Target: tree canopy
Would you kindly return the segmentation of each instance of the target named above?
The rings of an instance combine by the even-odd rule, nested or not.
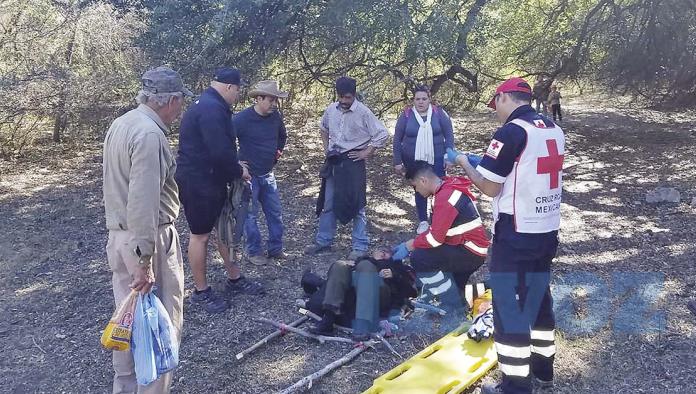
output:
[[[429,84],[440,103],[453,110],[469,109],[485,100],[494,84],[512,74],[530,78],[541,74],[553,80],[584,82],[635,95],[651,104],[693,106],[696,102],[696,4],[694,0],[360,0],[350,2],[327,0],[39,0],[26,3],[18,0],[1,0],[0,5],[0,92],[5,99],[0,105],[0,145],[4,155],[16,153],[16,146],[38,131],[51,131],[56,142],[66,133],[72,136],[102,130],[111,118],[130,105],[138,86],[138,76],[147,68],[166,63],[178,70],[195,89],[204,87],[214,69],[222,65],[239,67],[249,82],[267,78],[278,78],[293,94],[287,104],[313,106],[332,98],[332,81],[341,74],[356,77],[364,100],[381,114],[402,108],[416,84]]]

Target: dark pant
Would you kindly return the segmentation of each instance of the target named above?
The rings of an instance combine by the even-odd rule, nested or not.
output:
[[[555,321],[553,311],[553,303],[549,285],[551,261],[555,256],[558,244],[557,231],[541,234],[524,234],[515,232],[513,217],[502,213],[496,225],[491,252],[490,277],[489,283],[492,288],[495,332],[494,336],[500,369],[503,375],[502,387],[505,393],[532,393],[531,376],[548,381],[553,380],[553,365],[555,352],[554,337]]]
[[[552,108],[553,120],[556,121],[558,117],[558,121],[562,122],[562,116],[561,105],[559,104],[555,104],[551,105]]]
[[[546,114],[547,112],[547,108],[546,101],[542,99],[537,98],[536,100],[535,98],[536,104],[536,112],[541,114],[540,109],[543,109],[543,113]]]
[[[415,249],[411,255],[411,264],[417,275],[424,292],[428,292],[439,297],[443,303],[450,307],[457,307],[463,305],[462,297],[460,291],[464,291],[469,278],[485,261],[484,257],[476,255],[461,245],[456,246],[444,244],[438,247],[429,249]]]
[[[388,310],[390,303],[390,289],[378,275],[377,267],[369,261],[363,260],[353,266],[344,261],[339,261],[331,265],[328,272],[324,293],[324,297],[322,305],[324,310],[330,310],[347,318],[354,314],[356,322],[360,322],[366,330],[374,330],[379,320],[380,311]]]

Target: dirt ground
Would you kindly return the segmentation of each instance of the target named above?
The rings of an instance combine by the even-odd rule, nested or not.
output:
[[[566,107],[564,127],[567,139],[561,245],[554,269],[554,287],[560,330],[556,367],[556,393],[688,393],[696,386],[696,317],[687,310],[685,302],[696,298],[695,210],[689,204],[696,195],[696,113],[664,113],[596,100],[574,99]],[[105,253],[106,235],[101,198],[101,144],[86,143],[79,147],[44,144],[30,159],[0,162],[0,333],[0,392],[109,393],[112,376],[110,353],[99,348],[99,336],[114,308]],[[297,282],[305,267],[323,274],[331,262],[349,253],[349,229],[341,227],[334,253],[310,258],[301,255],[316,230],[314,206],[319,184],[317,173],[322,154],[315,121],[294,121],[290,129],[289,147],[276,170],[285,210],[287,261],[261,268],[244,265],[245,275],[261,280],[268,290],[264,297],[240,296],[231,300],[231,310],[214,317],[189,304],[191,281],[187,265],[184,336],[173,391],[180,393],[260,393],[279,391],[351,350],[349,345],[321,345],[290,334],[237,362],[234,355],[273,330],[253,320],[260,316],[288,322],[297,318],[293,302],[303,294]],[[413,194],[391,171],[391,149],[383,149],[369,164],[368,214],[372,243],[393,245],[408,238],[415,230]],[[373,380],[401,362],[379,346],[314,384],[308,393],[358,393],[370,387]],[[466,114],[455,119],[457,147],[482,152],[496,126],[491,114]],[[434,333],[404,335],[391,340],[396,350],[408,357],[438,338]],[[682,203],[646,204],[645,193],[658,186],[676,187],[681,193]],[[224,279],[221,261],[216,257],[209,269],[212,284],[219,287]],[[490,229],[490,199],[482,198],[478,203]],[[186,250],[188,235],[183,215],[177,223]],[[644,308],[636,308],[634,300],[642,295],[647,301]]]

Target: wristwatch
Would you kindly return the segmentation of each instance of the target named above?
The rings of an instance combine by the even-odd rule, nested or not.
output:
[[[134,250],[134,252],[139,258],[138,264],[143,265],[149,266],[151,263],[151,257],[153,256],[147,255],[143,255],[139,248],[139,246],[137,246]]]

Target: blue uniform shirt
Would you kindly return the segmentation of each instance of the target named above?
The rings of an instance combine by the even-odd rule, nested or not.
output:
[[[189,107],[182,117],[179,136],[179,145],[176,176],[177,180],[183,180],[191,183],[201,192],[211,191],[218,192],[225,189],[225,184],[241,177],[242,169],[238,162],[235,135],[232,127],[231,112],[229,106],[215,89],[209,88],[204,91],[196,102]]]
[[[503,183],[512,170],[515,162],[519,157],[524,149],[527,141],[527,136],[525,130],[521,127],[513,123],[508,123],[514,119],[520,119],[531,122],[535,120],[543,120],[548,127],[553,127],[553,122],[543,116],[538,114],[530,105],[524,105],[513,111],[504,125],[495,132],[493,139],[503,144],[496,158],[486,154],[478,165],[486,171],[482,171],[485,178],[498,183]]]

